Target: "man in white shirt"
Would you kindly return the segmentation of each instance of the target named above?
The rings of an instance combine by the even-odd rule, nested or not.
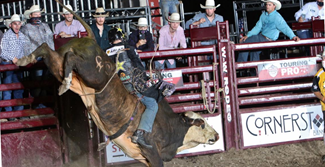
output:
[[[313,16],[314,17],[320,17],[320,19],[324,19],[324,10],[323,8],[324,4],[324,0],[317,0],[314,2],[310,2],[304,5],[300,10],[296,12],[294,16],[295,16],[296,21],[301,22],[306,22],[311,20]],[[303,38],[312,38],[312,31],[308,30],[298,30],[297,33],[298,37]]]

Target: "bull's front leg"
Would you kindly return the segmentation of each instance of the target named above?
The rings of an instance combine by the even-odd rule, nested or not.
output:
[[[25,56],[23,57],[18,60],[15,64],[18,66],[25,66],[31,63],[33,63],[33,64],[37,62],[37,58],[40,57],[46,58],[46,56],[50,56],[50,54],[49,50],[51,50],[48,45],[47,43],[44,43],[41,45],[30,54],[31,55]]]
[[[72,51],[68,51],[65,55],[64,62],[64,78],[62,82],[62,84],[59,88],[59,95],[61,95],[66,92],[70,88],[72,79],[72,71],[75,67],[76,59],[78,58]]]

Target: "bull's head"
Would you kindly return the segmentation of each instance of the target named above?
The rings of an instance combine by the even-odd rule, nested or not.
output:
[[[177,152],[194,147],[200,144],[213,144],[219,139],[219,135],[218,134],[206,121],[202,116],[196,113],[192,112],[187,112],[184,114],[186,122],[191,125],[184,138],[183,142],[183,146],[179,147],[177,151]]]

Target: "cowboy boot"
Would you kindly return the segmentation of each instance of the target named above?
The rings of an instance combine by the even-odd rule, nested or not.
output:
[[[134,136],[131,137],[131,141],[136,144],[138,144],[146,148],[147,148],[151,149],[152,147],[153,146],[146,143],[143,135],[145,132],[145,131],[141,129],[137,129],[134,135]]]

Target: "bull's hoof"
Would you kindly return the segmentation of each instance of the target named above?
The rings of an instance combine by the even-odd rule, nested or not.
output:
[[[59,93],[58,93],[60,96],[68,90],[69,90],[70,85],[68,85],[62,84],[59,88]]]
[[[98,144],[98,148],[97,151],[101,151],[102,150],[107,146],[106,142],[101,142],[103,143]]]

